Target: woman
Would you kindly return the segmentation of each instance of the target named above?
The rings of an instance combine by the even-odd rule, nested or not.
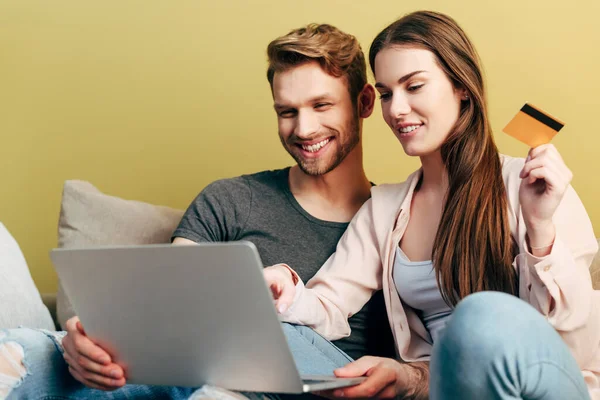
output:
[[[349,335],[347,318],[361,308],[375,290],[383,289],[401,363],[391,359],[364,358],[336,371],[338,376],[370,376],[363,384],[327,394],[336,397],[427,397],[427,389],[413,386],[417,380],[402,363],[430,363],[430,398],[485,399],[565,399],[600,398],[600,295],[592,290],[589,266],[597,249],[591,222],[570,183],[572,176],[554,145],[543,145],[531,150],[525,160],[500,155],[492,138],[480,65],[475,49],[461,28],[450,17],[432,12],[414,12],[389,25],[375,38],[370,49],[370,64],[376,79],[384,118],[409,156],[418,156],[423,166],[403,183],[374,187],[371,198],[357,214],[333,255],[305,288],[291,268],[282,264],[267,268],[264,272],[284,321],[310,326],[330,340]]]

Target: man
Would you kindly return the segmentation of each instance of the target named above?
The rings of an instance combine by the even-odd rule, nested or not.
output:
[[[375,99],[374,88],[367,83],[364,55],[356,39],[329,25],[308,25],[275,40],[268,47],[269,66],[267,76],[271,86],[281,142],[297,163],[294,167],[218,181],[206,187],[191,204],[174,234],[174,245],[211,241],[249,240],[255,244],[265,265],[285,262],[292,265],[304,281],[309,280],[334,251],[337,243],[352,217],[370,196],[371,185],[364,172],[362,161],[362,120],[371,115]],[[111,362],[109,354],[89,340],[76,316],[67,321],[67,334],[63,341],[65,361],[72,376],[87,387],[104,390],[116,390],[110,394],[116,398],[137,395],[183,397],[190,394],[183,388],[158,388],[127,385],[122,368]],[[381,294],[377,294],[364,309],[350,320],[352,336],[334,343],[354,359],[366,355],[393,355],[393,345]],[[103,392],[83,388],[71,383],[70,388],[83,398],[100,398]],[[27,394],[28,381],[41,376],[25,377],[25,383],[12,391],[16,394]],[[53,357],[54,364],[62,364]]]

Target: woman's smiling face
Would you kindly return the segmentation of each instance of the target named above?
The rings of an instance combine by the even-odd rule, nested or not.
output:
[[[428,50],[416,47],[390,45],[379,52],[375,59],[375,67],[376,87],[380,94],[383,117],[402,145],[406,154],[412,156],[425,156],[439,150],[457,121],[460,113],[461,101],[465,99],[464,90],[456,88],[438,63],[434,54]]]

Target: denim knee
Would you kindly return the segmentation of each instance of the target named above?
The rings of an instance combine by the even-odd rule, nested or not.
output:
[[[24,363],[24,349],[19,343],[11,340],[5,341],[7,334],[6,332],[0,332],[0,398],[6,398],[12,391],[12,390],[20,385],[27,374],[27,370]]]
[[[500,292],[490,292],[476,293],[466,297],[458,304],[451,317],[446,329],[456,336],[461,336],[471,342],[481,336],[484,331],[487,342],[495,337],[503,339],[507,331],[521,330],[524,325],[539,324],[545,322],[541,314],[530,305],[515,296]]]
[[[540,398],[538,392],[551,390],[559,396],[550,398],[586,398],[584,382],[578,367],[569,350],[556,331],[539,312],[527,303],[514,296],[497,292],[481,292],[467,297],[458,304],[439,340],[434,344],[430,366],[430,395],[432,399],[445,398],[454,399],[507,398]],[[576,394],[560,397],[558,387],[564,392]]]
[[[61,341],[65,333],[25,328],[18,328],[16,329],[4,330],[0,331],[0,397],[4,398],[20,386],[27,377],[32,374],[32,358],[34,363],[39,359],[51,363],[51,359],[62,358],[62,352]]]
[[[438,342],[434,344],[434,354],[439,353],[443,347],[444,358],[451,357],[474,358],[483,361],[483,358],[493,357],[498,354],[503,353],[513,340],[517,340],[523,332],[531,332],[547,323],[536,310],[525,302],[514,296],[499,292],[480,292],[466,297],[458,304]]]

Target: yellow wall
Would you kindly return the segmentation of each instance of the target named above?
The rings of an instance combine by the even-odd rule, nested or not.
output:
[[[574,182],[600,237],[600,186],[596,177],[600,169],[600,130],[598,126],[600,55],[600,1],[594,0],[582,2],[534,0],[479,1],[352,1],[348,0],[258,1],[126,1],[118,0],[88,1],[2,0],[0,10],[0,217],[21,245],[40,291],[54,290],[57,282],[47,254],[56,243],[56,228],[63,180],[73,178],[89,180],[109,194],[184,208],[204,185],[215,179],[291,164],[279,142],[265,71],[265,47],[271,39],[308,22],[329,22],[356,35],[366,50],[375,34],[399,15],[419,8],[443,11],[455,17],[473,38],[485,64],[493,124],[501,151],[523,157],[528,149],[500,131],[525,101],[531,101],[568,123],[554,141],[575,174]],[[419,164],[407,158],[384,124],[379,109],[365,125],[366,170],[375,182],[400,181]]]

